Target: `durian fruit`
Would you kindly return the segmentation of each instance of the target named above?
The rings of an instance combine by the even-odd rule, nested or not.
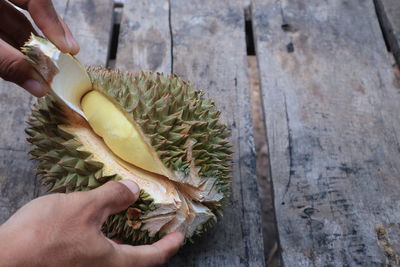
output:
[[[140,199],[125,211],[109,217],[103,226],[104,233],[110,237],[117,237],[131,244],[151,243],[169,232],[181,231],[189,241],[195,235],[202,233],[215,222],[228,198],[230,189],[231,151],[228,128],[220,122],[220,111],[216,110],[214,102],[204,97],[204,92],[194,90],[193,85],[173,75],[165,76],[159,73],[143,72],[134,74],[100,67],[89,67],[85,72],[76,59],[69,55],[63,54],[48,40],[33,36],[22,49],[27,58],[50,84],[57,95],[72,94],[80,109],[76,111],[88,120],[68,108],[53,96],[49,95],[38,100],[33,108],[26,131],[31,146],[30,153],[37,162],[37,173],[50,192],[62,192],[85,191],[95,188],[110,180],[131,179],[141,187]],[[85,82],[86,71],[90,77],[90,83]]]

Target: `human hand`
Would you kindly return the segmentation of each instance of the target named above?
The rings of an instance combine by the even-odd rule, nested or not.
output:
[[[17,84],[25,89],[32,94],[38,97],[45,95],[49,91],[49,86],[45,80],[41,77],[31,65],[24,60],[24,56],[19,50],[28,39],[31,33],[36,33],[33,27],[29,21],[24,15],[5,0],[0,0],[0,77],[6,80]],[[78,53],[79,47],[67,25],[62,20],[55,11],[51,0],[10,0],[8,1],[23,9],[27,10],[38,27],[50,41],[54,43],[62,52],[74,54]]]
[[[7,221],[0,228],[0,266],[4,267],[19,266],[112,266],[159,266],[165,263],[171,256],[177,252],[185,237],[180,233],[171,233],[152,245],[134,246],[119,244],[105,237],[100,230],[103,223],[109,215],[117,213],[125,209],[137,200],[139,193],[139,189],[135,183],[130,181],[116,182],[112,181],[96,189],[86,192],[78,192],[66,194],[52,194],[35,199],[20,209]]]

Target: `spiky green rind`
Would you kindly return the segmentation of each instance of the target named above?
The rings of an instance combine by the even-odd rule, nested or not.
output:
[[[29,127],[25,130],[29,136],[27,140],[32,144],[31,148],[29,152],[36,161],[37,174],[42,177],[42,183],[48,186],[48,191],[65,193],[79,191],[87,191],[95,188],[111,180],[119,180],[118,175],[107,176],[103,174],[103,163],[92,160],[93,155],[89,152],[85,151],[80,141],[70,134],[59,128],[58,125],[68,123],[64,116],[65,112],[58,106],[50,96],[47,96],[38,100],[33,109],[31,116],[28,121]],[[110,216],[103,226],[105,234],[120,238],[132,244],[142,244],[154,241],[157,237],[150,237],[147,232],[140,229],[140,217],[145,215],[156,208],[153,200],[149,194],[141,190],[140,196],[136,203],[127,210],[119,214]],[[136,216],[129,216],[128,211],[134,209],[136,212]]]
[[[204,93],[200,91],[195,91],[192,84],[184,81],[174,75],[164,76],[159,73],[143,72],[136,74],[99,68],[89,68],[89,75],[95,88],[104,93],[119,104],[133,121],[138,125],[148,138],[164,165],[174,171],[178,171],[188,175],[190,161],[193,157],[195,167],[199,169],[199,176],[205,178],[210,177],[218,179],[217,184],[219,190],[227,197],[230,190],[229,186],[231,158],[231,146],[228,140],[229,132],[226,125],[220,123],[220,111],[216,110],[214,102],[203,97]]]
[[[226,202],[229,191],[229,179],[231,155],[230,145],[227,139],[229,133],[226,127],[218,122],[220,112],[215,109],[213,101],[203,98],[203,93],[199,91],[193,91],[193,86],[174,76],[165,77],[160,74],[150,73],[141,73],[134,75],[117,71],[109,71],[97,68],[90,68],[89,73],[96,89],[103,92],[118,103],[133,121],[139,126],[149,139],[164,164],[173,171],[180,171],[187,174],[189,169],[188,159],[189,143],[191,143],[192,157],[201,177],[205,178],[210,177],[218,179],[217,186],[220,192],[224,193]],[[39,100],[34,109],[28,122],[30,126],[26,131],[29,136],[28,141],[32,143],[30,154],[37,160],[37,173],[42,176],[43,183],[48,186],[50,192],[63,192],[86,191],[97,187],[108,181],[121,179],[116,175],[106,176],[102,173],[103,164],[92,160],[92,154],[86,151],[78,139],[58,127],[58,125],[68,123],[63,110],[58,106],[54,104],[54,100],[49,96]],[[147,231],[142,231],[140,218],[156,208],[151,197],[147,193],[142,191],[139,200],[131,207],[125,211],[109,217],[102,228],[107,236],[118,238],[132,244],[144,244],[153,242],[162,236],[158,235],[150,237]],[[194,235],[199,235],[214,224],[214,219],[210,219],[195,230]],[[220,203],[214,203],[211,208],[215,214],[220,215]]]

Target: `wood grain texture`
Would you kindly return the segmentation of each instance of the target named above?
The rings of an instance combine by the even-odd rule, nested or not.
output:
[[[204,90],[208,96],[215,100],[218,108],[222,110],[222,117],[232,131],[232,141],[235,153],[233,159],[234,164],[232,186],[231,206],[224,209],[224,216],[217,226],[194,244],[183,248],[177,257],[171,262],[169,266],[265,266],[261,225],[261,217],[255,170],[255,156],[249,92],[248,85],[246,47],[244,27],[244,11],[241,1],[216,1],[212,0],[198,1],[172,0],[171,5],[171,21],[173,37],[173,68],[175,73],[183,78],[191,81],[200,89]]]
[[[148,1],[126,1],[123,10],[116,65],[132,72],[142,70],[151,70],[168,74],[171,73],[171,44],[169,24],[169,5],[168,0],[150,0]]]
[[[396,0],[374,0],[376,7],[377,13],[380,19],[382,28],[385,34],[390,47],[397,62],[397,64],[400,64],[400,1]]]
[[[301,0],[255,0],[252,7],[257,51],[259,62],[275,201],[275,207],[283,259],[285,266],[382,266],[387,260],[387,256],[379,247],[375,227],[379,224],[388,225],[400,223],[400,147],[399,143],[400,129],[399,105],[400,101],[400,89],[396,83],[372,1],[338,1],[334,0],[305,2]]]
[[[24,131],[26,126],[25,121],[29,115],[31,106],[36,100],[22,89],[13,84],[2,81],[0,83],[0,112],[3,116],[0,128],[0,188],[1,192],[0,197],[0,223],[4,222],[12,213],[24,204],[39,194],[44,192],[43,188],[39,187],[32,168],[32,165],[26,152],[28,148]],[[63,0],[59,1],[54,1],[55,8],[69,25],[74,35],[81,46],[81,52],[78,58],[85,64],[105,65],[107,59],[109,40],[111,32],[113,5],[112,0],[106,0],[96,1],[96,5],[91,1],[72,1]]]

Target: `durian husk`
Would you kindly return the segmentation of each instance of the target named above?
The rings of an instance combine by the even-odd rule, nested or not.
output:
[[[202,91],[195,91],[193,85],[173,75],[165,76],[159,73],[145,72],[134,74],[126,72],[108,70],[98,67],[87,68],[94,89],[102,93],[112,102],[123,110],[127,117],[142,133],[143,137],[168,171],[162,176],[136,168],[121,160],[106,147],[82,118],[58,103],[50,95],[38,100],[28,121],[29,127],[25,130],[29,136],[28,141],[32,144],[30,153],[37,162],[36,169],[50,192],[63,192],[86,191],[97,187],[111,180],[128,179],[135,180],[142,189],[139,200],[125,211],[109,217],[103,226],[104,233],[110,237],[117,237],[131,244],[145,244],[153,242],[169,232],[182,231],[188,240],[209,228],[222,213],[221,208],[228,201],[231,164],[231,146],[228,140],[229,134],[227,127],[219,122],[220,113],[211,100],[204,98]]]

